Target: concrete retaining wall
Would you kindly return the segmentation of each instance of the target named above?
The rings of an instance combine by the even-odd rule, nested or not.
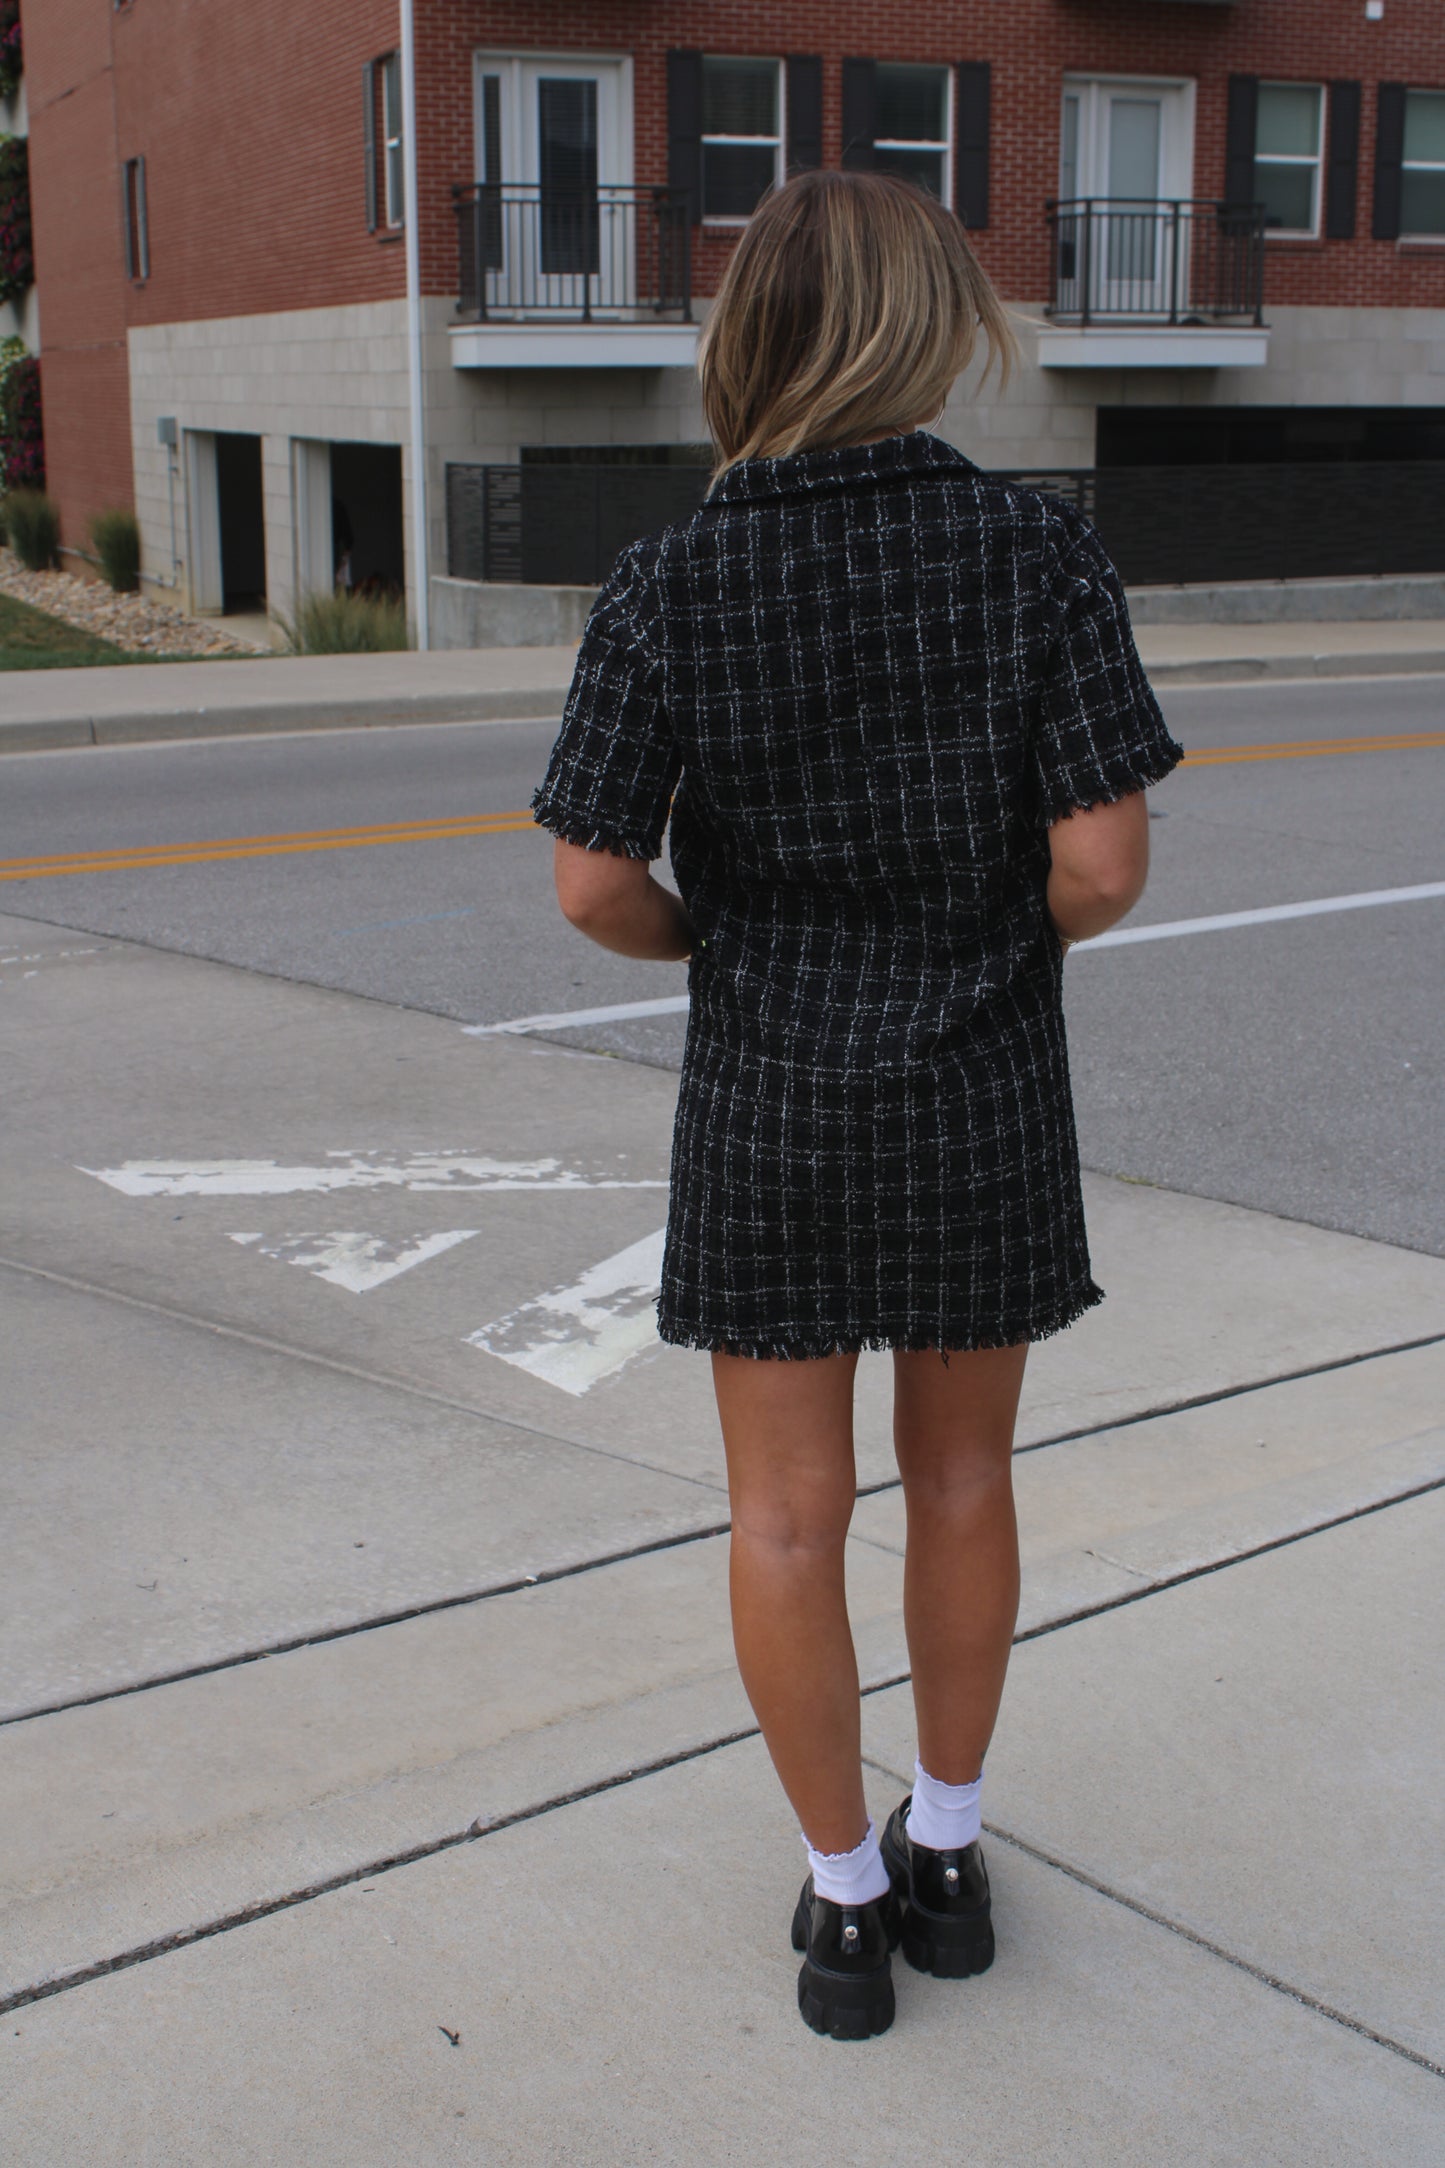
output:
[[[1135,626],[1445,620],[1445,575],[1414,575],[1137,588],[1127,590],[1131,616]],[[433,647],[446,649],[573,645],[578,641],[596,590],[588,587],[482,583],[434,576],[431,585]]]
[[[1134,625],[1185,624],[1260,624],[1282,622],[1347,622],[1445,619],[1445,576],[1429,574],[1129,588],[1127,597]]]
[[[463,649],[576,645],[596,590],[589,587],[483,583],[434,575],[430,583],[432,646],[439,649]]]

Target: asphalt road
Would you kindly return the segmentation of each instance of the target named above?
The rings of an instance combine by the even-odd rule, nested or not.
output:
[[[152,863],[29,872],[0,882],[0,909],[480,1023],[682,993],[685,968],[631,963],[591,947],[561,921],[551,895],[549,842],[524,816],[555,726],[525,723],[308,734],[9,756],[0,767],[0,859],[147,851]],[[1069,964],[1069,1019],[1084,1160],[1103,1170],[1445,1255],[1444,901],[1437,899],[1263,924],[1078,954]],[[1149,924],[1439,881],[1445,874],[1440,828],[1442,749],[1350,744],[1442,730],[1445,679],[1415,677],[1171,690],[1164,705],[1187,749],[1251,755],[1184,769],[1153,794],[1154,877],[1131,923]],[[558,1035],[630,1060],[675,1066],[682,1046],[681,1017],[594,1025]],[[346,830],[409,827],[407,840],[363,840]],[[473,816],[494,819],[486,833],[436,833]],[[205,854],[221,838],[254,839],[226,860]],[[0,979],[24,965],[0,960]]]

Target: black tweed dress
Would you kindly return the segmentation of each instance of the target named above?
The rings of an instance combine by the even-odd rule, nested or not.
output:
[[[589,617],[562,726],[532,808],[539,823],[572,843],[657,859],[670,814],[672,869],[698,931],[677,1112],[658,1332],[666,1342],[759,1356],[809,1357],[841,1350],[996,1347],[1056,1332],[1101,1298],[1089,1268],[1061,1004],[1061,955],[1044,909],[1049,822],[1156,782],[1180,760],[1139,663],[1117,574],[1090,526],[1060,502],[992,478],[938,438],[919,431],[866,446],[735,465],[693,519],[625,550]]]

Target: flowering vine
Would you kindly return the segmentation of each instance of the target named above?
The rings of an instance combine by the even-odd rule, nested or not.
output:
[[[19,0],[0,0],[0,97],[11,97],[18,87],[23,72],[22,41]]]
[[[19,300],[33,282],[34,271],[27,141],[23,138],[0,135],[0,302]]]
[[[28,489],[43,490],[45,479],[40,374],[38,358],[29,354],[18,336],[0,341],[0,490]]]

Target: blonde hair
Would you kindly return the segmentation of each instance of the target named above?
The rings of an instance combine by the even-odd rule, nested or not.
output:
[[[929,193],[895,176],[875,172],[814,170],[795,176],[764,199],[737,243],[702,338],[698,363],[705,417],[717,451],[717,474],[740,460],[845,446],[908,427],[940,408],[983,334],[1004,383],[1018,349],[1003,309],[957,218]]]

